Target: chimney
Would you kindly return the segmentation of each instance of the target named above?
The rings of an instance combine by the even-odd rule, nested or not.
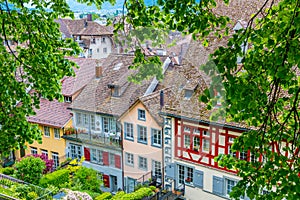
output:
[[[164,93],[162,89],[160,92],[160,107],[161,109],[164,105]]]
[[[92,21],[92,14],[87,14],[87,21]]]
[[[102,66],[96,66],[95,71],[96,78],[101,78],[102,74]]]

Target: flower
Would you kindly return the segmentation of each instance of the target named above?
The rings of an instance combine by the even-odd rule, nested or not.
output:
[[[187,182],[191,182],[191,177],[190,179],[189,177],[184,180]]]

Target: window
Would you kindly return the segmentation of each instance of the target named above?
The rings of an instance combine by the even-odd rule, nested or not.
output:
[[[200,137],[198,137],[194,136],[193,141],[193,150],[195,151],[199,151],[200,145]]]
[[[210,141],[208,139],[204,139],[203,137],[202,142],[202,151],[207,152],[210,150]]]
[[[231,149],[231,145],[228,145],[228,154],[234,156],[232,157],[236,157],[236,152],[233,152]]]
[[[225,188],[226,196],[229,197],[229,195],[232,190],[232,188],[238,183],[236,181],[229,179],[225,179]]]
[[[137,127],[138,131],[138,142],[147,144],[147,128],[143,126],[138,125]]]
[[[251,163],[252,162],[256,162],[256,158],[255,153],[251,153],[250,158]]]
[[[185,173],[184,166],[180,165],[178,165],[178,174],[179,178],[178,176],[179,179],[178,180],[180,184],[183,184],[184,182],[184,175]]]
[[[70,155],[72,159],[79,158],[77,159],[81,159],[82,154],[81,150],[81,146],[73,144],[70,144],[71,154],[72,155]]]
[[[247,160],[247,151],[241,151],[240,154],[240,160]]]
[[[187,167],[186,166],[187,170],[187,173],[186,182],[190,183],[188,182],[193,182],[193,168]]]
[[[233,137],[229,137],[228,140],[230,142],[234,142],[234,138]]]
[[[115,166],[115,155],[113,153],[109,153],[109,162],[110,166]]]
[[[89,49],[89,56],[93,55],[92,54],[92,49]]]
[[[125,153],[126,158],[126,162],[125,162],[127,165],[134,166],[134,155],[130,153]]]
[[[184,132],[190,133],[190,128],[186,126],[184,126]]]
[[[208,131],[204,130],[203,132],[203,136],[210,136],[210,133]]]
[[[83,114],[83,117],[84,127],[88,128],[88,115],[87,114]]]
[[[194,168],[189,167],[187,166],[181,165],[177,165],[178,167],[177,166],[178,172],[178,179],[179,183],[184,184],[182,183],[189,184],[193,184],[194,179],[193,175],[194,177]]]
[[[96,149],[91,149],[91,162],[97,163],[99,164],[103,164],[103,151]]]
[[[185,89],[185,91],[184,95],[185,99],[190,99],[193,93],[193,92],[194,91],[190,90]]]
[[[93,115],[89,116],[92,118],[90,118],[91,120],[91,130],[95,130],[95,116]]]
[[[30,147],[31,153],[33,155],[38,154],[37,150],[38,149],[34,147]]]
[[[141,157],[139,157],[139,168],[143,170],[147,171],[147,158]]]
[[[105,39],[105,37],[102,37],[102,41],[100,42],[105,43],[106,42]]]
[[[115,97],[119,97],[120,96],[119,91],[119,87],[118,86],[114,86],[116,87],[112,88],[112,96]]]
[[[64,96],[64,102],[70,103],[71,101],[72,103],[72,97],[68,96]]]
[[[81,113],[76,113],[76,123],[78,126],[82,124],[82,117]]]
[[[96,39],[94,38],[93,37],[91,43],[94,44],[96,44]]]
[[[153,176],[155,176],[155,177],[160,179],[162,178],[161,163],[161,162],[153,160],[152,161],[152,166]]]
[[[146,120],[145,111],[145,110],[138,109],[138,119],[144,121]]]
[[[191,141],[190,140],[190,135],[184,135],[184,147],[186,148],[190,148]]]
[[[103,53],[107,53],[107,48],[105,48],[107,47],[103,48]]]
[[[101,118],[103,119],[103,131],[106,133],[113,131],[116,131],[116,121],[112,118],[106,117]]]
[[[59,168],[59,154],[55,152],[52,152],[52,159],[54,163],[54,165],[53,166],[55,170],[58,166]]]
[[[54,138],[56,139],[60,139],[60,130],[56,128],[54,128]]]
[[[200,134],[200,130],[198,129],[194,129],[194,134]]]
[[[101,52],[100,51],[98,47],[97,49],[97,53]]]
[[[160,147],[161,145],[161,131],[156,129],[151,129],[152,135],[152,144],[153,146],[157,146]]]
[[[50,128],[46,126],[44,126],[44,136],[46,137],[50,137]]]
[[[45,156],[47,159],[48,157],[48,151],[43,149],[41,149],[41,154]]]
[[[133,124],[129,123],[126,123],[125,121],[124,125],[125,137],[127,139],[134,140],[133,135]]]

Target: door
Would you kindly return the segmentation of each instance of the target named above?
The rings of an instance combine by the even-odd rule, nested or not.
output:
[[[117,178],[116,176],[112,176],[111,174],[111,186],[112,192],[117,192],[118,189]]]

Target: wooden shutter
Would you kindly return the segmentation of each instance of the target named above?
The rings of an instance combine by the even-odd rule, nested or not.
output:
[[[174,163],[170,163],[170,164],[166,166],[166,177],[170,178],[175,179],[175,164]]]
[[[115,167],[121,169],[121,157],[119,155],[115,155]]]
[[[213,193],[218,195],[223,196],[224,194],[224,179],[220,177],[214,176],[213,177]]]
[[[194,178],[193,182],[196,187],[204,188],[203,187],[203,172],[198,170],[194,170]]]
[[[90,161],[90,149],[85,147],[84,148],[84,156],[86,161]]]
[[[103,164],[107,166],[109,165],[109,156],[108,152],[103,152]]]
[[[103,173],[103,182],[104,186],[109,188],[110,186],[109,175],[104,175]]]

